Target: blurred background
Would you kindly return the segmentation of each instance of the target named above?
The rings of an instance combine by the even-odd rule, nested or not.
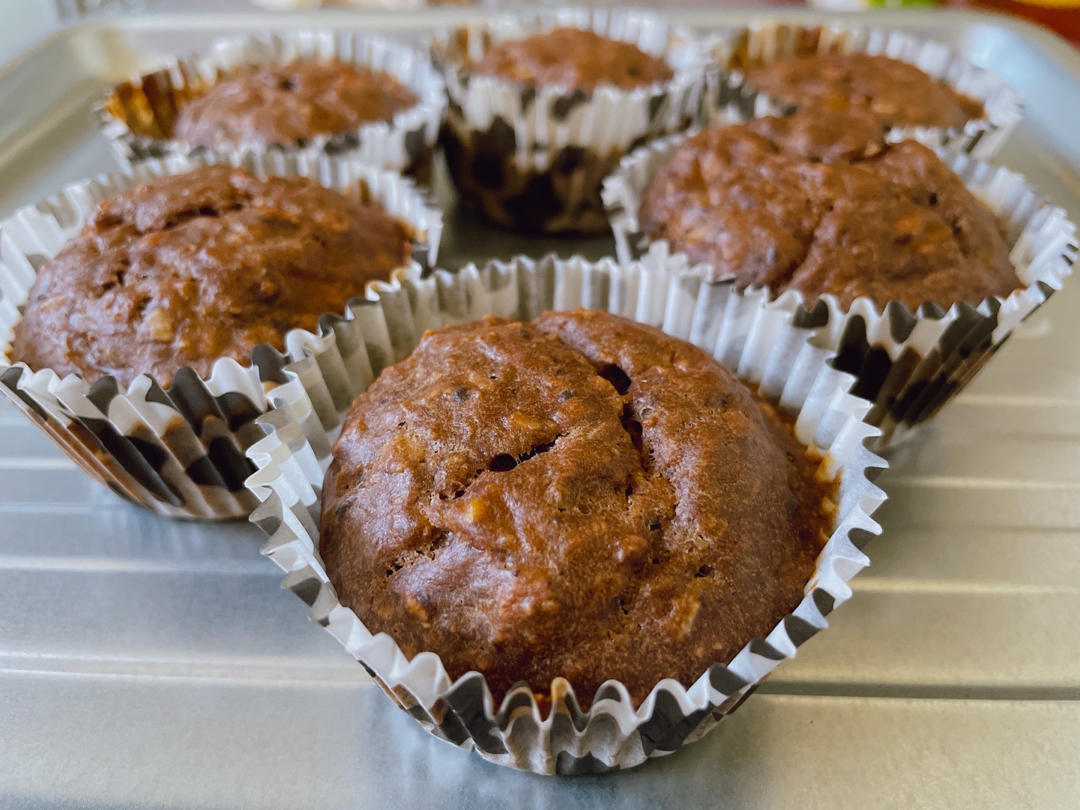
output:
[[[115,14],[197,13],[203,11],[311,10],[315,8],[366,9],[419,8],[430,4],[424,0],[51,0],[0,0],[0,18],[7,24],[0,26],[0,57],[7,59],[33,44],[58,27],[89,18]],[[976,9],[1019,16],[1050,28],[1080,46],[1080,0],[757,0],[682,0],[678,5],[693,6],[760,8],[804,6],[845,11],[887,9],[910,7],[924,10],[928,7]],[[507,0],[478,0],[477,5],[504,7],[523,4]],[[431,0],[430,5],[463,5],[469,0]],[[550,5],[597,5],[601,3],[562,2]],[[642,3],[606,3],[610,5],[650,5]]]

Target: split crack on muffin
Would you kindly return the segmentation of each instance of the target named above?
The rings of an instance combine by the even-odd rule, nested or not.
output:
[[[491,320],[429,332],[410,357],[385,371],[351,408],[324,483],[320,551],[339,597],[374,632],[388,632],[409,658],[426,649],[438,653],[453,678],[475,669],[485,674],[497,700],[520,680],[542,695],[556,676],[566,677],[585,706],[603,681],[616,678],[640,701],[665,676],[690,684],[713,663],[726,663],[753,637],[765,635],[798,604],[829,530],[826,505],[834,486],[814,480],[815,463],[795,438],[789,422],[703,352],[660,332],[602,312],[545,313],[530,324]]]
[[[810,303],[824,293],[833,293],[843,307],[862,295],[873,298],[879,306],[896,299],[915,311],[928,300],[946,308],[958,300],[977,304],[990,295],[1006,296],[1022,285],[1012,266],[1002,224],[929,149],[911,140],[885,145],[873,124],[838,113],[817,112],[757,119],[742,125],[704,130],[682,142],[652,180],[639,209],[641,227],[652,239],[664,239],[695,262],[710,263],[714,279],[735,277],[740,287],[763,283],[776,292],[789,288],[802,291]]]

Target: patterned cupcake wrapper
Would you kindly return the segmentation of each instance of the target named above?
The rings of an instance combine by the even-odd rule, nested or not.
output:
[[[1023,115],[1023,101],[1015,89],[995,74],[964,59],[942,43],[926,40],[898,30],[839,24],[801,25],[765,20],[710,40],[706,47],[710,57],[703,110],[706,125],[730,122],[734,116],[744,118],[790,112],[796,108],[755,89],[746,81],[743,71],[747,65],[757,65],[789,57],[845,53],[882,55],[914,65],[931,77],[946,82],[951,88],[982,103],[986,116],[953,128],[906,126],[892,128],[887,135],[890,142],[912,138],[934,148],[967,154],[984,161],[995,156]]]
[[[705,64],[699,43],[686,30],[672,26],[661,16],[640,11],[565,9],[499,17],[484,26],[466,26],[434,41],[431,52],[446,81],[449,105],[443,139],[449,168],[460,193],[497,224],[529,232],[594,232],[607,230],[598,193],[603,178],[631,148],[654,137],[684,129],[695,119],[704,81]],[[646,52],[664,56],[675,75],[668,81],[630,90],[605,85],[592,90],[524,86],[496,76],[473,74],[462,65],[466,58],[474,60],[493,42],[517,38],[563,26],[585,29],[618,40],[632,42]]]
[[[28,418],[45,431],[84,470],[122,496],[165,516],[218,519],[246,517],[256,502],[242,484],[253,469],[243,451],[263,434],[252,420],[270,407],[270,397],[306,413],[314,406],[328,422],[335,418],[330,401],[344,408],[352,398],[338,391],[336,400],[325,392],[315,401],[312,388],[286,366],[305,356],[306,346],[293,335],[287,335],[285,357],[264,344],[253,351],[251,365],[245,367],[228,358],[217,360],[208,379],[202,379],[189,368],[179,370],[168,389],[147,375],[140,376],[124,391],[113,377],[105,377],[91,384],[75,373],[62,378],[50,369],[31,371],[24,363],[9,362],[12,333],[40,265],[76,233],[100,200],[152,178],[215,162],[210,155],[141,163],[128,175],[114,174],[76,183],[44,202],[21,209],[0,225],[0,388]],[[299,174],[346,193],[374,202],[411,225],[416,233],[414,258],[434,262],[442,228],[441,214],[412,183],[393,172],[340,159],[280,153],[249,154],[234,157],[255,174]]]
[[[174,60],[170,65],[117,85],[95,110],[99,126],[125,168],[151,158],[192,157],[213,152],[218,160],[240,161],[247,152],[259,156],[267,152],[347,155],[370,165],[410,173],[425,183],[429,179],[435,147],[446,106],[445,86],[425,53],[393,40],[351,32],[323,30],[303,30],[291,32],[219,40],[206,52]],[[413,91],[419,103],[394,115],[391,121],[370,122],[345,133],[315,135],[301,145],[244,143],[199,147],[169,138],[178,111],[185,102],[201,93],[218,79],[245,65],[284,65],[296,59],[343,62],[385,71]]]
[[[593,308],[628,316],[700,345],[745,379],[758,384],[762,395],[795,415],[798,439],[822,454],[822,475],[840,478],[835,530],[820,555],[801,604],[765,637],[752,640],[730,661],[716,662],[689,689],[672,679],[661,680],[637,707],[623,684],[613,680],[601,685],[586,712],[567,681],[558,677],[551,683],[552,709],[542,716],[530,687],[521,682],[497,706],[483,676],[475,671],[451,681],[438,655],[424,651],[409,661],[388,634],[371,635],[354,612],[339,602],[318,552],[321,486],[337,426],[313,436],[297,419],[297,409],[272,411],[257,420],[268,434],[247,452],[258,468],[247,484],[262,502],[250,518],[270,536],[264,550],[285,572],[284,584],[309,606],[311,618],[327,629],[367,670],[394,702],[439,737],[500,764],[544,774],[573,774],[630,768],[699,738],[732,710],[782,661],[794,656],[799,645],[827,624],[826,616],[850,595],[849,578],[869,563],[860,547],[880,529],[870,516],[885,497],[867,478],[867,469],[886,466],[864,446],[877,431],[862,420],[870,404],[846,393],[852,379],[828,365],[829,352],[809,344],[807,333],[792,325],[790,313],[763,306],[762,295],[740,296],[729,286],[705,284],[680,258],[651,256],[627,267],[604,261],[519,258],[424,276],[413,270],[372,288],[367,299],[351,303],[349,320],[336,320],[337,339],[350,335],[349,347],[364,345],[372,357],[357,385],[341,380],[341,387],[364,388],[387,359],[405,356],[428,329],[491,315],[529,319],[548,309]]]
[[[880,451],[898,443],[935,414],[965,386],[1018,325],[1059,289],[1070,274],[1078,254],[1076,228],[1061,208],[1050,205],[1015,172],[937,147],[938,155],[1004,224],[1012,262],[1024,286],[1006,297],[989,297],[976,306],[961,301],[946,310],[927,302],[914,313],[901,302],[890,301],[882,308],[870,298],[860,298],[844,309],[832,295],[823,295],[809,311],[801,292],[785,291],[767,306],[793,312],[796,325],[815,331],[815,341],[836,353],[836,367],[855,376],[853,393],[875,403],[867,419],[883,431],[871,446]],[[630,154],[604,183],[603,196],[621,261],[629,261],[656,247],[667,250],[666,241],[654,245],[638,224],[639,205],[653,177],[688,133],[659,140]]]

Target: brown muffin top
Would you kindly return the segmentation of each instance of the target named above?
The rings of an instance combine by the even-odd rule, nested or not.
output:
[[[526,85],[553,86],[587,89],[606,84],[628,89],[670,79],[674,74],[663,58],[646,53],[632,43],[607,38],[587,30],[563,27],[522,39],[504,41],[490,47],[481,59],[471,64],[473,73],[495,75]]]
[[[955,91],[944,82],[932,78],[913,65],[887,57],[854,53],[804,56],[777,60],[747,70],[747,80],[749,84],[787,103],[799,105],[800,109],[846,112],[875,122],[882,127],[906,126],[962,127],[966,121],[983,117],[983,108],[979,102]]]
[[[740,285],[766,284],[774,291],[800,289],[810,303],[826,292],[834,294],[843,306],[868,295],[880,306],[894,299],[914,310],[928,300],[946,308],[958,300],[976,304],[991,295],[1006,296],[1022,285],[1009,260],[1009,250],[999,221],[930,150],[911,140],[888,146],[871,137],[873,126],[839,114],[802,113],[786,118],[762,118],[743,125],[705,130],[683,142],[652,180],[639,210],[641,227],[652,239],[665,239],[696,262],[710,263],[714,279],[735,277]]]
[[[172,137],[189,144],[211,146],[224,143],[297,144],[321,134],[331,135],[353,130],[369,122],[390,120],[399,111],[415,105],[418,100],[415,94],[389,74],[340,62],[319,63],[308,61],[298,61],[282,66],[247,67],[214,83],[201,95],[183,104],[178,111]]]
[[[51,368],[61,375],[77,371],[89,380],[112,374],[124,386],[144,371],[166,385],[178,369],[188,365],[205,377],[220,356],[247,363],[252,349],[261,342],[284,348],[283,335],[292,328],[314,329],[322,313],[337,312],[372,279],[385,278],[411,256],[411,237],[407,224],[303,177],[258,178],[242,170],[218,165],[158,179],[100,202],[81,231],[39,269],[16,330],[11,356],[35,369]]]
[[[410,658],[425,649],[439,654],[453,678],[475,669],[487,677],[497,701],[519,679],[543,695],[556,675],[567,678],[586,707],[603,680],[620,679],[638,702],[665,676],[691,685],[712,663],[726,663],[752,638],[765,635],[798,604],[832,524],[822,507],[834,488],[814,480],[815,465],[794,436],[790,422],[701,350],[654,329],[606,313],[545,313],[529,324],[492,319],[429,332],[407,359],[387,369],[350,409],[324,482],[320,551],[338,596],[374,632],[387,631]]]

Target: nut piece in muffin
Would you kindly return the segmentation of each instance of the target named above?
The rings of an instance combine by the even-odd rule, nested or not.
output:
[[[883,128],[898,126],[961,127],[969,120],[980,119],[984,115],[981,103],[956,91],[943,81],[932,78],[913,65],[884,56],[852,53],[803,56],[780,59],[749,68],[746,75],[748,84],[784,102],[808,111],[844,112],[871,121]]]
[[[562,27],[517,40],[507,40],[491,46],[480,59],[468,65],[473,73],[499,76],[525,85],[558,86],[591,90],[600,85],[612,85],[626,89],[668,80],[673,76],[672,71],[663,58],[646,53],[633,43],[611,39],[584,29]]]
[[[180,105],[171,136],[192,145],[216,146],[220,144],[301,145],[314,136],[341,134],[371,122],[391,120],[396,113],[415,105],[419,101],[413,92],[388,73],[341,62],[296,61],[282,66],[249,66],[218,80],[203,93]]]
[[[366,281],[384,279],[410,259],[414,235],[406,223],[301,176],[259,177],[228,166],[211,166],[155,180],[101,201],[78,234],[40,268],[14,332],[11,359],[37,370],[49,368],[62,375],[78,371],[89,381],[111,374],[123,386],[145,371],[166,386],[177,370],[187,365],[205,378],[218,358],[229,357],[246,364],[254,347],[262,342],[283,349],[285,333],[294,328],[315,329],[320,314],[342,311],[348,299],[362,293]]]
[[[410,658],[423,650],[438,653],[452,678],[476,669],[484,674],[498,702],[514,683],[522,680],[543,697],[555,677],[566,677],[586,708],[602,682],[616,678],[639,703],[663,677],[691,684],[712,664],[726,663],[752,638],[765,635],[800,602],[831,527],[834,486],[814,477],[818,465],[794,436],[791,422],[700,349],[656,330],[604,312],[545,313],[529,324],[492,319],[429,332],[409,357],[388,369],[352,404],[324,481],[320,552],[338,596],[374,632],[387,632]]]
[[[774,291],[801,290],[809,303],[830,292],[845,307],[860,296],[871,297],[879,307],[898,300],[914,312],[926,301],[947,308],[960,300],[976,305],[989,296],[1005,296],[1022,286],[1011,263],[1002,225],[930,149],[910,140],[888,146],[874,135],[874,124],[842,114],[819,112],[757,119],[742,125],[705,130],[684,140],[654,176],[639,209],[641,228],[653,239],[664,239],[695,262],[708,263],[714,279],[735,278],[740,287],[762,283]]]

